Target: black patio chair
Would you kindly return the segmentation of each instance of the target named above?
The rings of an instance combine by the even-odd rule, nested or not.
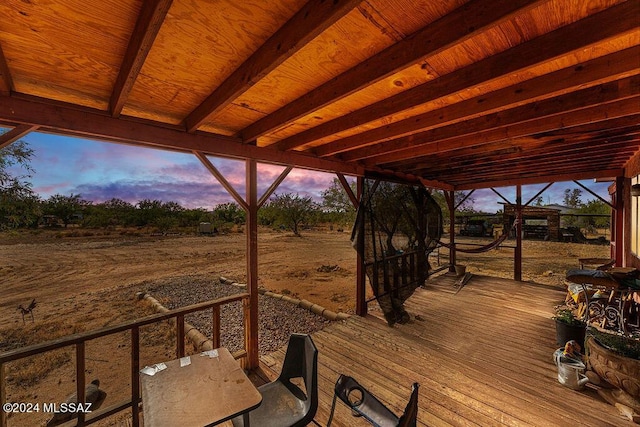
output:
[[[363,387],[353,378],[345,375],[340,375],[335,385],[335,391],[331,410],[327,426],[330,427],[334,414],[336,399],[338,398],[349,407],[350,407],[354,416],[361,416],[372,425],[376,427],[416,427],[418,407],[418,396],[419,384],[415,382],[412,386],[412,392],[409,400],[402,415],[398,417],[373,395]]]
[[[310,336],[303,334],[291,334],[281,373],[275,381],[258,387],[263,399],[261,405],[249,413],[249,421],[251,426],[260,427],[292,427],[305,426],[311,422],[315,416],[318,405],[317,376],[317,361],[318,351]],[[234,427],[244,427],[243,419],[241,415],[232,420]]]

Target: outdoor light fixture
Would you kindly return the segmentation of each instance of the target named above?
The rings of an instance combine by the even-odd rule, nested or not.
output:
[[[633,197],[637,197],[640,196],[640,184],[635,184],[631,186],[631,194]]]

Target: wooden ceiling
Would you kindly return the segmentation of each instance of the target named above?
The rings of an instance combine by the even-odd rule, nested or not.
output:
[[[36,130],[174,150],[261,161],[357,175],[372,174],[412,179],[450,190],[622,175],[626,163],[640,150],[640,0],[592,0],[186,0],[3,0],[0,4],[0,124],[13,130],[0,137],[0,146]]]

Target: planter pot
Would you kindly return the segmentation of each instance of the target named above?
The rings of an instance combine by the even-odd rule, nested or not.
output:
[[[586,343],[588,362],[592,370],[612,385],[624,391],[636,399],[640,399],[640,360],[628,358],[620,355],[600,345],[593,337],[589,336]]]
[[[562,321],[556,320],[556,336],[557,344],[564,347],[564,346],[568,341],[574,340],[581,346],[581,350],[585,348],[585,343],[586,325],[570,325]]]

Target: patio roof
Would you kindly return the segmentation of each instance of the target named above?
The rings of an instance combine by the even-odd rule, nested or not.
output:
[[[249,0],[239,1],[131,0],[88,2],[82,0],[34,1],[7,0],[0,3],[0,125],[13,128],[0,138],[0,147],[34,130],[225,157],[241,158],[355,175],[373,174],[412,179],[449,190],[575,179],[622,176],[626,164],[640,148],[640,38],[638,1],[594,0],[587,2],[568,0],[423,1],[407,0]]]

